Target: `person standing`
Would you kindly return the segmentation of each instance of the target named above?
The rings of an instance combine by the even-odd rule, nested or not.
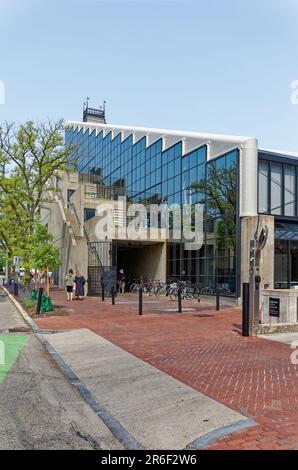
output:
[[[48,280],[49,284],[53,284],[53,273],[52,271],[48,271]]]
[[[75,281],[75,279],[72,268],[71,270],[70,268],[69,271],[67,275],[65,277],[65,285],[67,293],[67,299],[68,301],[72,301],[73,299],[73,293]]]
[[[78,270],[76,273],[76,275],[74,280],[75,282],[75,295],[77,300],[82,300],[82,299],[84,296],[84,288],[86,281],[83,275],[82,276]]]
[[[118,285],[119,293],[125,294],[125,291],[126,276],[123,269],[121,269],[119,270],[118,279]]]

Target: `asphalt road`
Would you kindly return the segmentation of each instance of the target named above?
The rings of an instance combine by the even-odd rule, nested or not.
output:
[[[16,328],[21,328],[26,326],[16,310],[4,293],[0,289],[0,340],[7,347],[14,348],[13,344],[18,344],[19,350],[9,350],[9,358],[14,357],[13,364],[9,364],[9,370],[3,373],[0,385],[0,449],[123,449],[119,443],[90,407],[79,395],[60,371],[34,335],[23,331],[18,335],[28,336],[27,342],[23,340],[20,348],[20,341],[9,341],[10,337],[14,337],[19,334],[9,332]],[[0,363],[0,371],[6,366]]]

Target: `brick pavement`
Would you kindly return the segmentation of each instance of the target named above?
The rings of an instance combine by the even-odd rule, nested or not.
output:
[[[132,303],[111,305],[109,298],[103,305],[100,299],[90,298],[80,301],[66,302],[65,293],[54,288],[51,295],[54,302],[67,311],[70,315],[59,317],[46,317],[36,320],[41,328],[62,329],[88,328],[141,359],[151,364],[188,385],[256,421],[259,425],[249,430],[236,433],[212,445],[210,449],[298,449],[298,382],[297,367],[291,364],[290,359],[291,350],[289,345],[256,338],[243,338],[240,333],[241,325],[241,311],[236,308],[226,307],[216,313],[212,304],[199,304],[189,301],[184,305],[194,309],[181,314],[166,310],[175,308],[175,304],[166,299],[159,303],[144,304],[144,314],[141,318],[137,314],[137,304]],[[136,300],[131,294],[116,300],[126,302]],[[144,302],[156,300],[145,296]]]

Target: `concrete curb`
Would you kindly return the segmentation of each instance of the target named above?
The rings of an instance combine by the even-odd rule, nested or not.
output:
[[[96,414],[107,427],[119,442],[128,450],[144,450],[144,448],[117,420],[104,406],[100,404],[72,370],[64,361],[61,356],[41,334],[36,334],[36,337],[51,356],[62,372],[68,379],[77,391],[93,410]]]
[[[246,420],[242,420],[232,424],[224,426],[202,436],[192,442],[185,447],[185,450],[201,450],[205,449],[212,444],[221,439],[236,432],[252,427],[256,426],[257,424],[255,421],[248,419]]]
[[[38,326],[31,318],[23,308],[20,304],[7,289],[3,286],[0,287],[4,290],[4,291],[10,300],[12,302],[19,312],[24,320],[33,331],[34,332],[39,331],[40,329]]]
[[[116,438],[127,450],[144,450],[143,446],[132,436],[128,432],[101,404],[97,402],[90,392],[74,373],[71,369],[63,360],[59,354],[42,335],[41,333],[46,333],[46,331],[41,330],[38,326],[30,317],[20,304],[3,285],[1,287],[15,307],[16,307],[24,320],[32,330],[38,340],[50,355],[64,375],[71,383],[77,391]]]

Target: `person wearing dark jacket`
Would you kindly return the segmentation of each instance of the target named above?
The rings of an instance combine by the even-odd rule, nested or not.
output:
[[[82,299],[84,296],[84,286],[86,282],[85,278],[81,275],[79,271],[77,271],[76,274],[74,281],[75,283],[75,295],[77,300],[82,300]]]
[[[125,273],[123,269],[120,269],[118,275],[118,287],[119,293],[120,293],[124,294],[125,292],[126,277]]]

